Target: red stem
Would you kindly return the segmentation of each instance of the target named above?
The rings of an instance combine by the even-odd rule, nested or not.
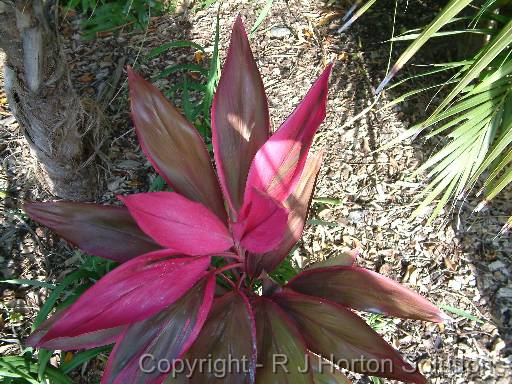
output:
[[[216,274],[220,274],[225,271],[231,269],[240,267],[244,265],[243,263],[231,263],[233,264],[229,264],[223,267],[219,268],[215,270]]]
[[[232,280],[231,280],[226,276],[224,274],[220,274],[220,276],[232,286],[233,290],[237,291],[237,288]]]

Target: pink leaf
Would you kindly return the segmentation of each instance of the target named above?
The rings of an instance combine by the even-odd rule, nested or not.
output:
[[[252,200],[249,205],[245,206],[240,215],[238,223],[233,224],[233,231],[236,238],[244,248],[251,252],[264,252],[269,251],[277,247],[282,239],[286,228],[288,213],[282,205],[259,191],[254,191],[252,195]]]
[[[218,174],[224,194],[233,215],[235,215],[242,206],[244,190],[248,172],[254,156],[258,150],[268,138],[269,132],[269,120],[267,103],[262,81],[252,54],[242,20],[238,17],[233,27],[229,49],[217,90],[212,104],[212,139]]]
[[[325,117],[329,76],[332,65],[329,65],[313,85],[303,100],[281,126],[258,151],[250,168],[245,191],[244,201],[250,201],[250,195],[255,188],[265,192],[278,201],[284,202],[293,191],[301,175],[313,137]]]
[[[191,201],[176,193],[170,192],[153,192],[136,194],[119,197],[126,205],[139,226],[147,234],[164,247],[172,248],[178,252],[190,255],[202,255],[225,251],[233,245],[233,241],[227,229],[217,216],[212,213],[205,207],[199,203]]]
[[[92,287],[79,297],[50,328],[46,334],[42,337],[38,345],[54,339],[79,336],[88,333],[112,328],[136,322],[147,318],[178,300],[186,292],[203,276],[210,262],[210,257],[184,257],[173,253],[168,250],[160,250],[133,259],[123,264],[103,277]]]
[[[249,254],[247,260],[247,272],[252,276],[259,276],[263,269],[269,272],[273,271],[288,255],[293,247],[300,238],[303,230],[316,180],[322,159],[322,155],[311,155],[308,159],[306,163],[300,179],[293,192],[287,199],[284,204],[289,213],[286,229],[284,235],[277,249],[264,253]]]
[[[414,292],[394,281],[377,273],[362,268],[350,266],[335,267],[321,268],[308,270],[298,275],[288,283],[287,287],[304,294],[324,298],[348,307],[358,310],[379,313],[404,318],[441,322],[450,318],[427,300]]]
[[[174,107],[161,93],[158,89],[138,75],[129,67],[128,72],[132,115],[141,147],[153,166],[175,191],[191,200],[199,202],[213,211],[221,220],[225,220],[226,214],[218,182],[213,170],[208,152],[201,137],[197,131]]]
[[[112,206],[84,203],[59,201],[55,202],[34,202],[25,204],[24,209],[32,219],[46,225],[58,234],[87,253],[121,262],[126,261],[136,256],[161,248],[154,240],[147,236],[137,225],[125,207]]]
[[[89,349],[114,343],[123,330],[123,326],[112,328],[99,330],[72,337],[65,337],[52,339],[41,344],[41,339],[47,334],[49,329],[64,316],[67,310],[62,310],[56,313],[38,327],[36,331],[33,332],[25,343],[30,346],[37,346],[48,349],[69,350]]]
[[[152,372],[145,372],[141,369],[140,362],[145,363],[144,367],[148,370],[157,365],[159,361],[165,359],[170,362],[180,357],[186,352],[196,339],[207,317],[213,300],[216,278],[215,274],[211,273],[198,283],[187,293],[175,303],[149,318],[128,326],[120,338],[111,354],[102,379],[102,384],[158,383],[164,374],[156,369]],[[140,360],[143,355],[153,356],[151,358]]]

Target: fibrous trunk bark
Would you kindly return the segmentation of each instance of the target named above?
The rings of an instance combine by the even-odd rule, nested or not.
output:
[[[5,76],[5,88],[10,107],[22,130],[39,165],[38,177],[42,183],[53,195],[74,200],[88,200],[94,197],[97,187],[97,173],[92,160],[92,147],[90,137],[94,136],[94,117],[86,113],[79,97],[73,88],[57,31],[56,8],[53,1],[33,0],[0,0],[3,5],[0,9],[0,48],[6,51]]]

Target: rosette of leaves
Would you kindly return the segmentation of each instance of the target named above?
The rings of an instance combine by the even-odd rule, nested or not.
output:
[[[140,193],[120,197],[125,207],[69,202],[28,203],[25,210],[34,218],[89,253],[122,263],[98,281],[76,301],[44,322],[29,338],[28,345],[53,349],[71,350],[90,348],[114,343],[101,383],[151,383],[172,382],[209,383],[344,383],[348,381],[338,368],[416,383],[424,383],[425,379],[352,310],[375,312],[404,318],[440,322],[447,317],[424,298],[381,275],[353,265],[352,257],[342,258],[336,266],[312,268],[299,274],[284,285],[279,285],[268,276],[286,257],[301,235],[321,161],[321,155],[308,154],[313,137],[325,117],[330,64],[323,72],[302,101],[275,133],[271,134],[265,91],[241,19],[237,18],[233,29],[229,50],[212,107],[212,134],[216,172],[200,135],[155,87],[131,70],[129,76],[132,114],[141,146],[153,166],[172,188],[173,192]],[[143,356],[151,356],[149,362],[187,360],[190,366],[205,359],[245,362],[221,377],[207,369],[189,371],[180,375],[140,366]],[[319,366],[322,357],[356,363],[324,371]],[[285,368],[276,370],[273,361],[275,355],[286,356]]]

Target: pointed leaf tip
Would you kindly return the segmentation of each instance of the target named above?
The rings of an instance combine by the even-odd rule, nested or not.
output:
[[[211,111],[212,131],[212,140],[218,176],[221,184],[224,195],[234,218],[242,206],[244,190],[249,169],[255,154],[268,138],[270,129],[269,117],[267,101],[262,80],[252,53],[246,32],[241,17],[238,16],[233,26],[228,52],[217,90],[214,97]]]
[[[322,356],[328,356],[339,364],[343,368],[360,373],[364,373],[420,384],[426,383],[425,378],[413,367],[403,359],[397,351],[359,317],[347,308],[329,301],[289,292],[273,295],[271,299],[278,303],[295,322],[310,351]]]
[[[139,228],[127,209],[124,207],[75,202],[57,201],[55,202],[33,202],[24,204],[24,209],[31,219],[48,227],[65,239],[78,247],[85,252],[119,262],[124,262],[142,254],[162,248]]]
[[[191,200],[199,202],[214,212],[221,220],[225,221],[226,214],[218,182],[212,166],[209,154],[199,133],[174,107],[163,95],[158,89],[130,68],[128,68],[128,75],[131,103],[132,117],[140,145],[146,156],[156,170],[176,192]]]
[[[287,287],[304,294],[323,298],[357,310],[380,313],[403,318],[437,322],[442,322],[446,320],[446,316],[435,306],[420,295],[388,278],[372,271],[363,268],[351,266],[340,266],[306,270],[298,275],[288,283]]]
[[[314,135],[325,118],[328,90],[328,81],[333,64],[329,64],[315,82],[301,102],[281,126],[265,143],[258,151],[251,165],[245,190],[244,202],[250,201],[253,188],[258,189],[268,194],[277,201],[284,202],[293,191],[301,176]]]
[[[137,257],[121,265],[103,277],[83,294],[71,306],[64,310],[60,318],[51,325],[48,331],[40,340],[40,344],[57,339],[75,337],[132,323],[143,320],[172,304],[180,298],[205,274],[210,262],[210,257],[185,257],[168,250],[161,250]],[[173,289],[161,289],[171,284]]]

